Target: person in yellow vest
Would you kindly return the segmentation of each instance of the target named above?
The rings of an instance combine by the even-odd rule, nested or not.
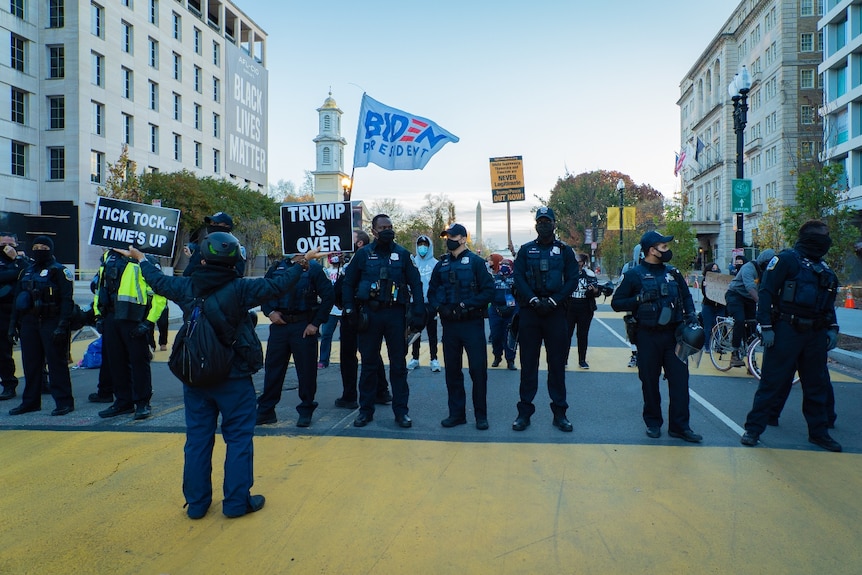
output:
[[[100,417],[105,418],[134,413],[134,420],[142,420],[151,416],[150,400],[152,392],[149,339],[156,322],[166,306],[166,298],[154,293],[144,279],[138,262],[110,249],[104,254],[93,305],[97,330],[103,334],[103,355],[109,368],[114,388],[115,401],[111,406],[99,413]]]

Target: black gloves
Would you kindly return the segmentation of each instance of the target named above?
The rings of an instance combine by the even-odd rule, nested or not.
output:
[[[52,334],[52,340],[54,344],[59,345],[64,344],[68,344],[70,335],[70,333],[68,325],[61,323],[57,327]]]
[[[762,344],[764,348],[771,348],[775,343],[775,332],[770,328],[761,328],[761,336]]]
[[[826,331],[827,341],[827,351],[831,351],[837,346],[838,342],[838,328],[831,328]]]
[[[10,327],[7,336],[8,341],[13,345],[18,344],[19,335],[18,328],[14,325]]]
[[[101,316],[97,316],[94,323],[94,326],[96,330],[99,334],[103,334],[104,328],[104,320]]]
[[[135,339],[142,338],[146,337],[150,332],[151,328],[154,324],[148,321],[145,321],[140,323],[136,326],[130,330],[129,334],[131,338]]]
[[[438,309],[439,314],[441,319],[448,320],[456,320],[458,317],[458,313],[460,309],[457,304],[441,304]]]
[[[342,319],[344,323],[351,327],[356,328],[357,324],[357,315],[355,310],[351,308],[345,308],[342,315]]]
[[[534,297],[530,300],[529,304],[536,312],[539,316],[546,316],[551,314],[557,306],[556,302],[553,298],[547,297],[537,298],[539,297]]]
[[[684,321],[686,325],[696,326],[700,324],[697,315],[698,314],[690,313],[684,316]]]

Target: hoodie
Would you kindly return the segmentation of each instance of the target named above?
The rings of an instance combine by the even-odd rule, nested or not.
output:
[[[438,261],[433,254],[433,243],[429,237],[425,235],[420,235],[416,241],[414,253],[411,257],[419,272],[423,286],[423,296],[427,299],[429,283],[434,269]],[[423,239],[429,243],[429,250],[425,256],[418,256],[418,242]]]
[[[758,301],[758,286],[762,273],[768,263],[776,253],[773,249],[768,249],[761,252],[755,260],[743,264],[728,286],[728,292],[734,292],[741,296],[756,302]]]

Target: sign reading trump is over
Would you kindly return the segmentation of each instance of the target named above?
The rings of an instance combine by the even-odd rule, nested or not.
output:
[[[283,254],[297,254],[304,253],[312,249],[316,249],[323,253],[330,252],[353,252],[353,247],[351,202],[337,202],[335,203],[287,204],[281,206]]]

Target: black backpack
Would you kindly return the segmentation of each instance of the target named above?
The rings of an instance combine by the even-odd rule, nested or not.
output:
[[[217,292],[207,297],[195,299],[194,307],[178,333],[168,363],[169,370],[185,384],[191,387],[202,388],[212,387],[226,380],[230,373],[235,354],[234,347],[236,329],[227,322],[221,312]]]

